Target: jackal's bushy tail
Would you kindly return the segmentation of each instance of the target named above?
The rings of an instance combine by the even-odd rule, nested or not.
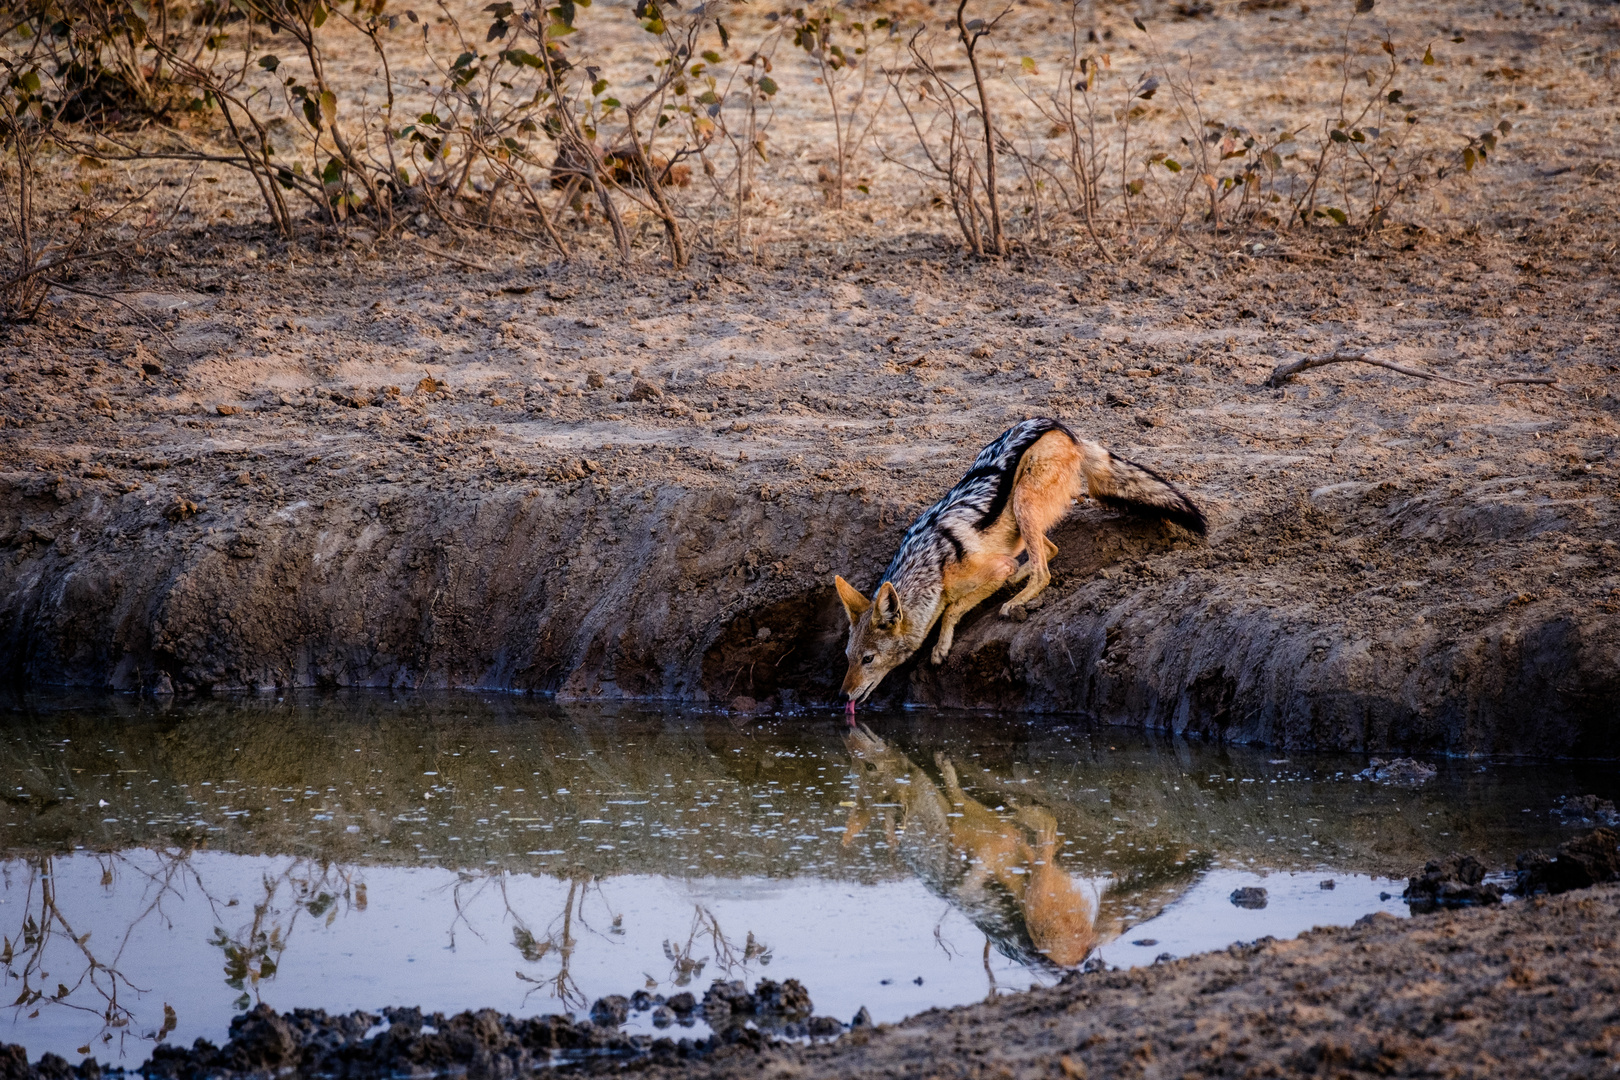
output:
[[[1207,524],[1203,513],[1189,497],[1169,481],[1150,468],[1125,459],[1101,447],[1088,447],[1092,452],[1085,454],[1085,476],[1090,496],[1107,505],[1169,520],[1201,536],[1206,533]]]

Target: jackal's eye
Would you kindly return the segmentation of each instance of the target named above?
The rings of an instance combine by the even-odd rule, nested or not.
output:
[[[867,654],[863,656],[861,661],[863,665],[868,665],[874,662],[875,654]]]

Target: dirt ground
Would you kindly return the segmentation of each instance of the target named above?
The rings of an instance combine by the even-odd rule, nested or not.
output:
[[[1289,942],[1261,942],[1143,969],[1075,976],[1060,985],[957,1010],[930,1012],[898,1025],[853,1032],[832,1047],[737,1053],[681,1070],[649,1069],[651,1075],[787,1078],[840,1077],[1108,1077],[1319,1076],[1594,1077],[1612,1073],[1617,1055],[1615,925],[1620,892],[1608,886],[1496,908],[1422,916],[1408,922],[1372,915],[1353,928],[1315,930]]]
[[[857,200],[841,215],[820,205],[808,122],[781,173],[762,174],[761,213],[745,256],[707,245],[685,274],[664,268],[650,226],[635,270],[617,268],[593,231],[568,263],[510,237],[427,222],[383,240],[366,230],[277,240],[236,180],[159,188],[190,201],[170,235],[78,279],[122,303],[61,292],[40,319],[0,336],[0,542],[0,656],[17,681],[165,692],[323,685],[500,687],[577,697],[665,697],[746,711],[829,702],[842,671],[834,572],[871,588],[909,520],[955,480],[979,446],[1022,417],[1048,414],[1175,479],[1209,512],[1208,541],[1083,506],[1059,533],[1054,585],[1027,622],[974,619],[942,670],[916,666],[890,676],[890,702],[1092,712],[1111,720],[1277,745],[1611,755],[1620,731],[1620,495],[1614,151],[1600,135],[1615,122],[1612,5],[1381,5],[1406,36],[1444,33],[1427,94],[1458,125],[1516,117],[1490,164],[1445,182],[1364,242],[1333,229],[1197,233],[1112,265],[1077,244],[977,263],[927,202]],[[1244,5],[1157,24],[1169,48],[1201,49],[1213,106],[1293,108],[1336,87],[1339,16]],[[1277,389],[1265,383],[1278,363],[1344,346],[1467,382],[1428,381],[1357,363],[1310,370]],[[1029,9],[1016,42],[1041,46],[1046,9]]]

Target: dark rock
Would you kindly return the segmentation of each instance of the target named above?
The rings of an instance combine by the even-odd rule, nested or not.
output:
[[[755,1010],[754,1000],[740,980],[716,980],[704,995],[703,1004],[704,1015],[711,1025],[716,1027],[726,1023],[729,1017],[745,1017],[753,1014]]]
[[[1319,890],[1334,890],[1336,884],[1334,879],[1326,879],[1319,882]]]
[[[813,1009],[813,1004],[807,990],[798,980],[791,978],[780,984],[768,979],[760,979],[753,994],[755,1014],[791,1018],[811,1016]]]
[[[1415,907],[1425,908],[1478,905],[1500,903],[1503,889],[1492,883],[1484,883],[1486,867],[1471,855],[1463,856],[1452,855],[1443,859],[1429,861],[1421,874],[1411,877],[1401,897]]]
[[[1131,944],[1140,947],[1150,947],[1158,944],[1158,940],[1151,938],[1144,938],[1132,941]]]
[[[867,1008],[863,1005],[858,1011],[852,1019],[850,1023],[850,1029],[855,1029],[865,1027],[871,1027],[873,1023],[871,1016]]]
[[[596,1000],[591,1009],[591,1019],[593,1023],[604,1026],[616,1027],[625,1023],[629,1015],[630,1001],[622,995],[610,995]]]
[[[662,1002],[662,998],[656,998],[644,989],[635,991],[630,997],[629,1002],[631,1009],[637,1012],[647,1011]]]
[[[1541,893],[1554,894],[1620,879],[1620,836],[1610,829],[1600,828],[1587,835],[1561,844],[1553,856],[1528,851],[1516,859],[1517,876],[1515,892],[1525,896]]]
[[[627,396],[629,401],[650,401],[662,397],[663,393],[662,389],[654,383],[638,378]]]
[[[230,1039],[219,1054],[220,1066],[233,1071],[274,1071],[284,1066],[296,1065],[301,1057],[299,1039],[288,1021],[262,1002],[243,1015],[233,1018],[230,1024]]]
[[[690,1015],[696,1008],[697,1003],[694,996],[689,992],[682,992],[669,998],[665,1004],[674,1012],[679,1015]]]
[[[72,1065],[63,1058],[56,1054],[47,1052],[41,1056],[35,1066],[35,1074],[44,1080],[72,1080],[76,1077],[76,1073]]]
[[[811,1019],[807,1025],[807,1034],[813,1038],[830,1038],[840,1035],[844,1029],[844,1025],[834,1018],[826,1016],[818,1016]]]
[[[675,1022],[676,1018],[675,1012],[666,1005],[658,1006],[652,1010],[651,1019],[655,1027],[664,1028]]]
[[[1268,901],[1268,894],[1266,889],[1262,887],[1240,887],[1231,893],[1229,899],[1232,904],[1239,907],[1254,910],[1266,908]]]

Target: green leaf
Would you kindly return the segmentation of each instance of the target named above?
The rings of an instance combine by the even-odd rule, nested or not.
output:
[[[466,67],[477,59],[476,54],[469,52],[463,52],[457,58],[452,66],[452,70],[459,70]]]
[[[1336,129],[1330,132],[1330,137],[1331,141],[1339,143],[1346,143],[1350,141],[1348,135],[1342,130]]]
[[[1183,170],[1181,164],[1174,159],[1166,158],[1163,163],[1166,168],[1173,173],[1178,173]]]
[[[431,112],[427,112],[419,115],[418,122],[425,125],[437,126],[441,124],[441,120],[439,116]]]
[[[331,185],[339,182],[342,176],[343,166],[336,157],[331,157],[321,175],[323,184]]]
[[[1426,47],[1425,53],[1422,59],[1423,66],[1434,66],[1436,61],[1432,53],[1432,47]]]
[[[31,69],[22,75],[19,82],[23,89],[30,94],[36,93],[40,90],[41,82],[37,69]]]
[[[643,29],[650,34],[657,35],[662,35],[666,29],[666,23],[661,19],[649,19],[642,23]]]
[[[1023,72],[1032,75],[1038,74],[1036,63],[1031,57],[1025,56],[1020,61],[1020,67]]]
[[[1396,89],[1390,91],[1387,95],[1387,100],[1389,104],[1398,104],[1404,95],[1402,90]]]
[[[758,85],[759,89],[768,97],[773,96],[778,92],[779,87],[771,77],[764,76],[759,79]]]
[[[1465,171],[1471,172],[1476,163],[1477,157],[1475,151],[1471,148],[1465,148],[1462,154],[1462,158]]]
[[[1355,14],[1365,14],[1371,12],[1374,7],[1374,0],[1356,0],[1355,9]]]
[[[713,90],[707,90],[695,99],[699,104],[708,105],[718,104],[719,100],[717,96]]]
[[[719,63],[722,59],[721,55],[711,50],[707,50],[701,53],[702,59],[711,64]]]
[[[260,58],[258,62],[258,66],[267,71],[273,72],[278,69],[280,62],[279,58],[274,55],[267,55]]]
[[[1325,208],[1324,213],[1341,226],[1348,224],[1348,218],[1345,212],[1337,208]]]
[[[313,27],[318,28],[323,25],[327,18],[328,14],[324,6],[318,3],[314,7],[311,17],[311,23]]]
[[[319,94],[321,111],[328,126],[332,125],[335,121],[337,102],[335,94],[330,91],[323,91]]]
[[[610,96],[603,99],[601,103],[605,108],[610,110],[620,107],[622,103],[616,98]]]
[[[597,79],[591,86],[591,90],[592,96],[599,96],[606,88],[609,85],[607,79]]]

